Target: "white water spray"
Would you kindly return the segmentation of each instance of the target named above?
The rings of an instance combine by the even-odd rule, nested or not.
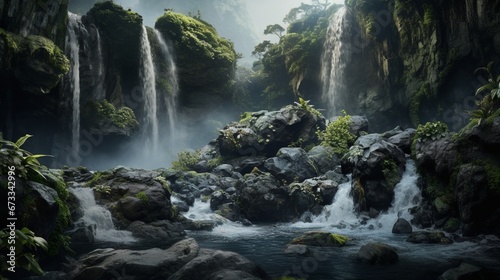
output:
[[[97,71],[98,83],[95,89],[95,93],[96,99],[101,100],[105,99],[106,95],[104,85],[104,66],[102,50],[100,34],[98,29],[96,27],[97,53],[97,58],[96,60],[98,65],[97,66]]]
[[[73,193],[80,203],[80,206],[84,212],[83,216],[80,220],[87,226],[94,225],[96,226],[95,233],[95,239],[99,241],[114,242],[126,243],[136,241],[132,236],[131,232],[120,230],[116,230],[112,220],[111,214],[108,210],[101,206],[96,204],[92,188],[69,188],[70,192]]]
[[[144,118],[144,124],[145,124],[143,132],[147,142],[146,149],[147,147],[147,154],[151,155],[158,150],[159,144],[159,135],[157,111],[157,103],[156,82],[155,71],[150,43],[148,37],[146,26],[142,26],[141,41],[140,47],[141,51],[141,63],[140,76],[143,88],[144,106],[143,110]]]

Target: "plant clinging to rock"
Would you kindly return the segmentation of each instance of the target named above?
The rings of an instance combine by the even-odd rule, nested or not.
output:
[[[325,130],[317,132],[318,137],[321,141],[321,145],[333,147],[334,152],[342,155],[346,154],[349,150],[349,146],[352,145],[355,139],[355,135],[350,132],[351,116],[344,111],[343,112],[344,116],[340,116],[334,121],[329,123]]]

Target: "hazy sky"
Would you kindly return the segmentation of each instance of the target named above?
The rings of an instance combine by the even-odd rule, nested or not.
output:
[[[275,35],[264,35],[263,32],[266,26],[268,25],[277,23],[284,26],[283,19],[285,16],[292,8],[300,6],[301,2],[305,3],[310,4],[312,0],[248,0],[246,3],[250,17],[253,22],[254,27],[260,39],[260,41],[265,40],[274,40]],[[344,4],[344,0],[331,0],[332,3]]]

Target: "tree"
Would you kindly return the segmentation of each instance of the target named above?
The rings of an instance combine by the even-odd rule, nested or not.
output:
[[[262,56],[274,45],[268,40],[266,40],[262,42],[255,46],[254,51],[252,51],[252,55],[256,56],[259,60],[263,57]]]
[[[317,7],[320,7],[322,11],[323,10],[326,10],[329,5],[331,4],[329,0],[322,0],[324,1],[318,0],[312,0],[312,4]]]
[[[299,19],[312,13],[314,9],[314,6],[309,4],[301,3],[302,4],[298,7],[291,9],[289,13],[287,14],[283,20],[283,22],[287,23],[291,23],[296,21]]]
[[[277,35],[280,40],[282,36],[282,35],[285,30],[282,26],[278,24],[273,24],[275,25],[268,25],[264,31],[264,34],[267,35],[272,34]]]

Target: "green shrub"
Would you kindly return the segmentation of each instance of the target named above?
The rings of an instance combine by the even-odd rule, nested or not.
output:
[[[172,169],[180,171],[189,171],[193,170],[194,166],[201,160],[201,152],[198,150],[191,152],[187,151],[183,151],[179,153],[178,154],[178,160],[173,162],[172,163]]]
[[[428,122],[424,125],[419,125],[416,131],[415,140],[420,142],[428,140],[430,140],[434,141],[446,136],[448,133],[448,128],[446,124],[439,121],[435,122]]]
[[[350,145],[352,145],[355,139],[355,135],[350,132],[351,115],[347,115],[345,111],[343,111],[344,116],[338,117],[338,119],[332,122],[330,122],[324,131],[318,131],[317,134],[321,142],[321,145],[333,147],[334,152],[342,155],[346,154],[349,150]]]

